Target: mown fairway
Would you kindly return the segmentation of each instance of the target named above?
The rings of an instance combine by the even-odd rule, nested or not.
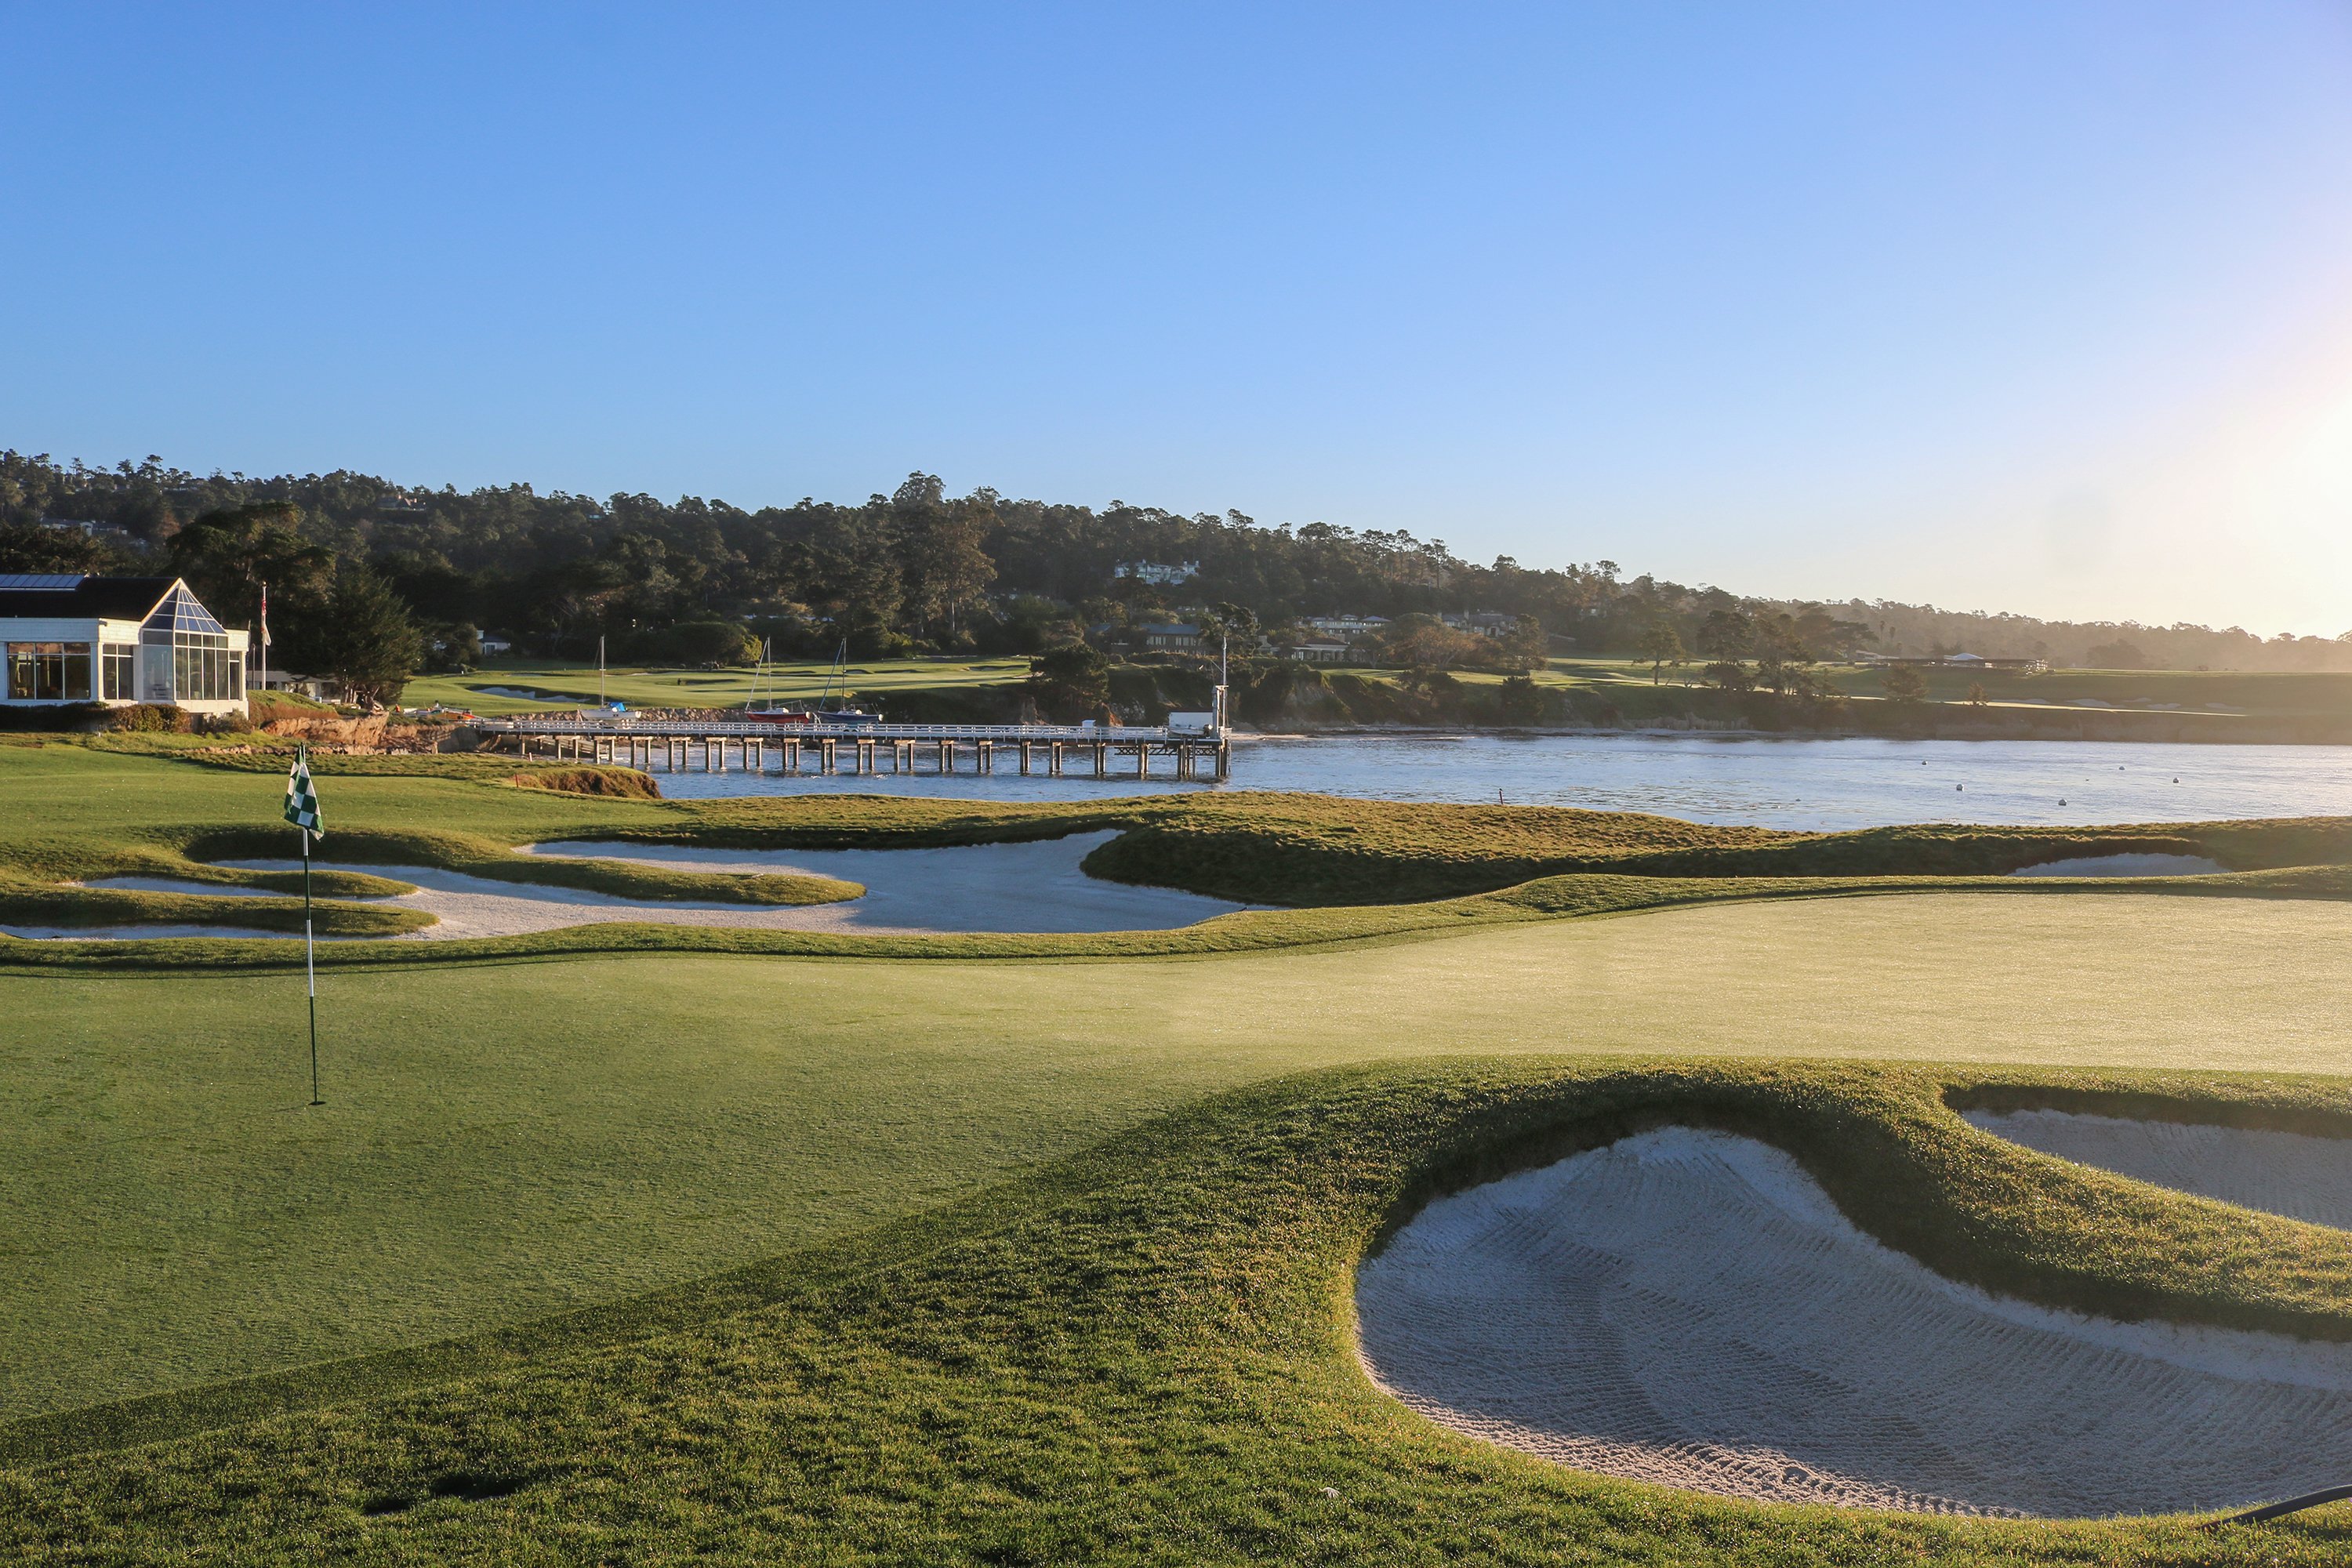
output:
[[[824,694],[833,672],[829,660],[772,662],[761,672],[746,667],[710,670],[666,667],[615,667],[600,673],[594,665],[553,661],[506,661],[460,676],[429,676],[409,682],[403,701],[413,708],[442,703],[492,716],[563,703],[594,702],[600,696],[637,708],[719,708],[742,705],[755,697],[804,701]],[[1022,681],[1029,673],[1029,660],[1017,658],[971,660],[940,658],[880,660],[849,666],[845,676],[851,690],[884,700],[894,690],[994,685]],[[541,698],[502,696],[504,689],[545,692]]]
[[[10,1264],[0,1275],[0,1413],[16,1415],[423,1340],[687,1279],[917,1209],[1224,1087],[1328,1064],[1443,1053],[1544,1052],[1838,1056],[2352,1072],[2340,1023],[2352,998],[2352,914],[2342,904],[2119,895],[2024,899],[1953,894],[1716,906],[1484,931],[1457,938],[1192,960],[923,963],[653,955],[328,975],[322,998],[328,1107],[310,1110],[297,976],[1,976],[0,1226]]]

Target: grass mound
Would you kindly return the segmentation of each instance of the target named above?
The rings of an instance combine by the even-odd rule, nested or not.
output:
[[[2032,864],[2078,857],[2133,853],[2209,856],[2233,872],[2352,861],[2352,820],[2334,819],[2037,829],[1973,825],[1923,825],[1821,833],[1704,825],[1633,813],[1356,800],[1318,795],[1238,793],[1183,799],[1180,807],[1135,817],[1128,832],[1087,858],[1088,872],[1115,879],[1159,884],[1243,901],[1300,905],[1410,901],[1492,891],[1539,878],[1578,872],[1665,877],[2001,876]]]
[[[509,781],[517,786],[579,795],[629,799],[655,800],[661,798],[659,787],[652,776],[634,768],[593,766],[542,770],[513,773]]]
[[[1993,1075],[1855,1065],[1550,1061],[1354,1068],[1240,1092],[1162,1119],[1026,1179],[842,1243],[625,1304],[420,1350],[18,1425],[0,1436],[16,1468],[0,1476],[0,1547],[27,1562],[295,1563],[339,1556],[394,1560],[1055,1563],[1074,1561],[1948,1563],[2339,1563],[2352,1541],[2342,1510],[2207,1534],[2179,1520],[2049,1524],[1874,1515],[1727,1501],[1582,1475],[1464,1438],[1423,1422],[1371,1388],[1354,1357],[1348,1304],[1355,1261],[1431,1194],[1671,1121],[1742,1129],[1791,1152],[1860,1225],[1952,1276],[2053,1304],[2352,1338],[2352,1237],[2144,1187],[2023,1152],[1962,1123],[1945,1097],[2028,1086],[2221,1103],[2239,1113],[2346,1114],[2343,1083],[2084,1074]]]

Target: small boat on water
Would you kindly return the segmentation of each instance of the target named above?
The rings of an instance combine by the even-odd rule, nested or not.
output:
[[[881,714],[849,706],[846,676],[847,642],[845,638],[840,645],[824,689],[813,709],[781,704],[772,697],[764,708],[759,705],[758,681],[765,677],[768,648],[763,645],[760,674],[755,677],[755,689],[745,716],[756,721],[782,725],[866,727],[881,722]]]

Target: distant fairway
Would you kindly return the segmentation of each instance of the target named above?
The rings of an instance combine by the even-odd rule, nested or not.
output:
[[[2024,899],[1956,893],[1716,906],[1487,931],[1449,940],[1192,960],[926,963],[661,956],[331,974],[322,986],[328,1108],[305,1111],[300,984],[290,976],[0,977],[0,1143],[13,1152],[0,1183],[2,1415],[18,1415],[423,1340],[627,1294],[836,1235],[1072,1151],[1154,1112],[1254,1079],[1349,1061],[1448,1053],[1588,1051],[1866,1057],[2352,1072],[2352,913],[2337,903],[2130,896]]]

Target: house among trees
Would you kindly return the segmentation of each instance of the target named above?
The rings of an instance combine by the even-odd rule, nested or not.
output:
[[[1202,630],[1198,626],[1181,623],[1148,624],[1140,628],[1146,648],[1162,651],[1197,651],[1202,645]]]
[[[1306,637],[1288,644],[1283,650],[1288,658],[1297,661],[1312,664],[1343,665],[1349,662],[1353,651],[1350,644],[1338,639],[1320,637]]]
[[[114,577],[58,574],[0,574],[0,641],[6,665],[5,704],[89,703],[113,706],[144,703],[172,705],[197,714],[240,714],[246,708],[247,632],[224,628],[177,577]]]
[[[1117,563],[1113,577],[1134,580],[1153,585],[1169,586],[1189,582],[1200,574],[1201,563],[1197,559],[1173,563],[1165,563],[1138,561]]]

